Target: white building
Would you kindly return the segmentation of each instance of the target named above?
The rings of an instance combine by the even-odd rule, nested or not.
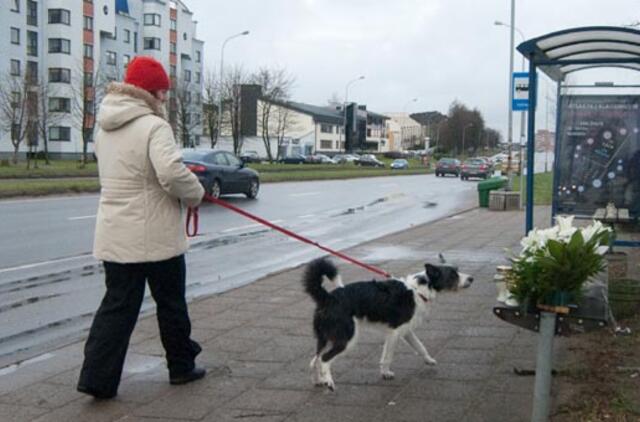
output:
[[[122,80],[128,62],[136,55],[151,55],[163,64],[172,78],[172,98],[168,107],[170,120],[174,123],[180,118],[175,99],[183,90],[189,102],[188,113],[183,113],[190,125],[189,142],[195,142],[202,133],[201,121],[203,74],[203,42],[196,38],[196,23],[191,12],[182,1],[144,0],[8,0],[9,5],[0,9],[0,26],[7,36],[0,37],[0,50],[4,53],[0,61],[0,82],[10,78],[47,84],[47,105],[52,124],[48,125],[48,150],[52,155],[73,156],[83,151],[83,127],[87,129],[85,139],[92,139],[95,119],[95,104],[99,103],[105,87],[110,80]],[[9,133],[0,132],[0,155],[13,151]],[[21,143],[20,151],[25,152],[29,143],[38,143],[37,150],[43,150],[42,141],[36,133]],[[90,142],[87,150],[93,151]]]
[[[408,113],[384,113],[391,119],[387,121],[387,131],[389,136],[390,150],[398,151],[418,147],[425,148],[425,140],[422,134],[422,126],[416,121],[411,118]]]

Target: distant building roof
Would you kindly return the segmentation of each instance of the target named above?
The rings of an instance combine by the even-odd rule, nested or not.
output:
[[[424,126],[427,126],[432,124],[436,124],[442,121],[447,119],[447,116],[437,111],[430,111],[426,112],[409,114],[411,118],[419,123]]]

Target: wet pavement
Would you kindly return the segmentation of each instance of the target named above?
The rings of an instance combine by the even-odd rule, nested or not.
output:
[[[491,315],[497,290],[491,281],[495,266],[505,262],[504,249],[516,247],[524,228],[523,212],[496,212],[474,209],[356,246],[345,252],[399,276],[421,270],[425,260],[435,261],[439,252],[477,279],[469,290],[439,296],[427,321],[416,332],[439,365],[427,368],[407,345],[399,344],[392,368],[396,375],[395,380],[382,380],[377,369],[382,347],[382,336],[374,331],[362,331],[358,346],[334,362],[333,373],[337,388],[334,393],[312,386],[308,366],[314,350],[311,322],[313,304],[300,287],[301,267],[272,274],[246,286],[194,301],[190,306],[195,338],[204,346],[198,362],[210,371],[203,380],[184,386],[170,386],[154,317],[142,318],[135,329],[119,394],[113,401],[96,401],[75,391],[83,344],[77,343],[44,354],[27,362],[0,370],[0,421],[367,421],[529,421],[533,391],[533,378],[513,375],[513,367],[534,368],[536,335],[505,323]],[[336,261],[345,281],[373,278],[362,269]],[[537,209],[536,224],[542,226],[549,221],[549,208]],[[556,352],[562,353],[562,342],[558,341]]]

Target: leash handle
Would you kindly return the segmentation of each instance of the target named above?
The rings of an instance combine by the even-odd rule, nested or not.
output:
[[[194,237],[198,234],[199,224],[199,207],[188,207],[187,211],[186,226],[186,233],[188,237]]]
[[[252,214],[218,198],[205,194],[204,199],[205,201],[216,204],[233,211],[266,226],[271,228],[297,240],[317,247],[322,250],[353,264],[361,267],[369,271],[391,279],[391,275],[385,271],[376,267],[357,260],[342,253],[321,245],[317,242],[311,240],[284,228]],[[196,227],[196,233],[197,231],[197,207],[196,209],[195,215]],[[186,223],[189,224],[189,217]]]

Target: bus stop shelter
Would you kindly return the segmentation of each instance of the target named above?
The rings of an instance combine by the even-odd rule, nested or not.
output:
[[[607,195],[611,195],[609,200],[640,205],[640,112],[640,99],[639,95],[616,95],[568,96],[563,94],[563,88],[569,86],[566,81],[568,74],[596,68],[622,68],[640,72],[640,31],[631,28],[596,26],[567,29],[547,34],[523,42],[516,49],[529,60],[529,89],[527,139],[526,233],[533,228],[535,127],[538,69],[557,84],[557,113],[554,170],[553,210],[558,212],[558,203],[575,204],[575,213],[587,217],[589,207],[601,206]],[[629,85],[595,84],[593,88],[625,89],[628,94],[630,88],[639,88],[640,85]],[[576,127],[562,126],[571,113],[576,113],[582,121],[577,123]],[[559,176],[564,171],[565,177],[569,172],[575,180],[563,184]],[[562,148],[568,142],[573,150],[563,152]],[[640,210],[632,208],[632,214],[637,220]],[[588,112],[605,119],[590,118]],[[640,246],[640,242],[633,242],[629,246]]]

